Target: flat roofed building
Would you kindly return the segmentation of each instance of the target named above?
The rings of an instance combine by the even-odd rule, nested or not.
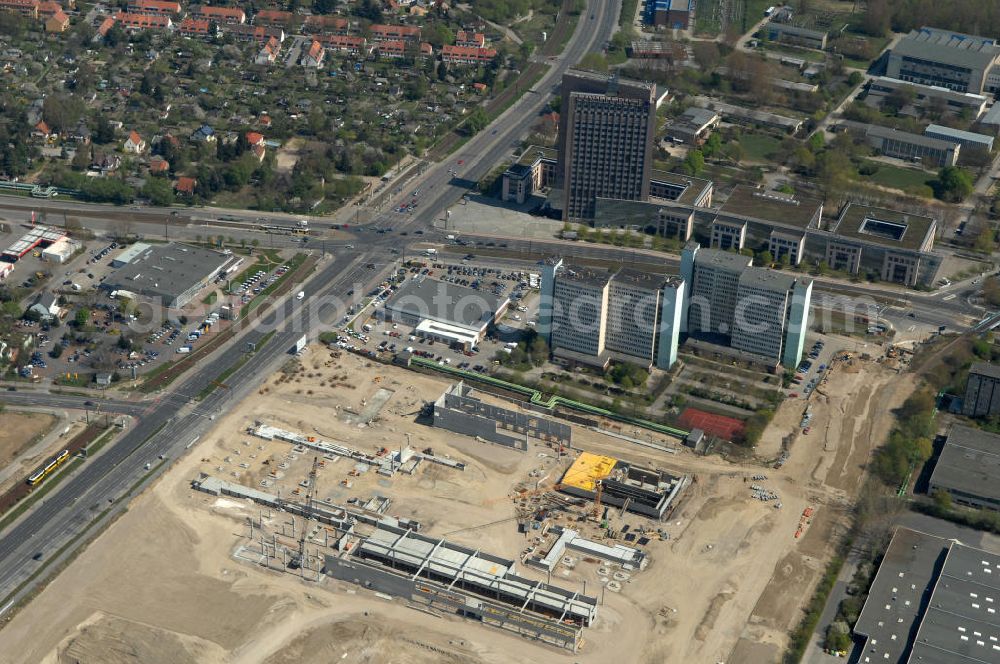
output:
[[[787,366],[797,365],[804,350],[813,280],[759,267],[752,267],[752,258],[735,253],[711,249],[703,249],[692,241],[683,250],[681,262],[682,277],[692,284],[685,314],[682,320],[682,330],[692,335],[712,339],[725,339],[729,347]]]
[[[768,191],[745,185],[737,185],[719,209],[719,214],[731,217],[777,220],[786,225],[807,229],[820,227],[823,209],[822,201],[814,198],[773,191]]]
[[[951,495],[953,501],[974,507],[1000,510],[1000,435],[994,434],[971,427],[957,424],[951,427],[930,479],[928,493],[932,494],[939,489]]]
[[[940,139],[880,126],[870,125],[865,132],[866,139],[870,146],[886,156],[915,161],[928,161],[937,166],[954,166],[958,160],[961,146],[957,141]]]
[[[987,75],[1000,59],[1000,48],[994,39],[975,36],[927,27],[923,27],[918,30],[913,30],[897,42],[889,54],[886,71],[888,77],[910,82],[938,86],[953,90],[980,94],[987,90]]]
[[[895,662],[913,664],[1000,664],[1000,647],[994,639],[1000,638],[1000,619],[995,605],[1000,597],[1000,558],[997,554],[965,545],[955,539],[945,539],[905,528],[897,528],[874,580],[854,631],[864,642],[860,662]]]
[[[1000,413],[1000,365],[984,362],[975,362],[969,370],[963,403],[963,414],[970,417],[988,417]]]
[[[770,40],[792,44],[820,50],[825,49],[827,45],[828,33],[827,31],[789,23],[782,23],[772,20],[767,23],[764,30]]]
[[[383,310],[385,316],[394,321],[413,326],[416,333],[471,348],[481,341],[490,325],[506,310],[510,300],[489,293],[426,278],[409,280],[401,286],[386,304]]]
[[[667,135],[676,140],[694,146],[703,144],[710,134],[712,129],[718,125],[721,120],[720,115],[713,110],[693,106],[685,110],[680,117],[671,122],[666,129]]]
[[[946,109],[956,113],[961,113],[967,109],[972,113],[974,119],[978,118],[985,112],[988,101],[987,97],[981,94],[957,91],[938,86],[929,86],[882,76],[872,77],[868,87],[866,100],[881,101],[888,95],[900,89],[911,90],[914,94],[914,102],[922,106],[929,106],[938,100],[944,103]]]
[[[165,307],[180,308],[188,304],[195,295],[228,266],[239,258],[230,254],[179,243],[152,246],[124,266],[109,275],[101,287],[106,290],[122,290],[153,298],[159,298]]]
[[[649,195],[649,181],[653,163],[652,152],[656,120],[656,84],[622,80],[617,77],[571,70],[563,76],[561,88],[562,105],[559,130],[559,155],[564,191],[563,219],[592,219],[597,197],[625,200],[647,200]]]
[[[931,124],[924,130],[924,135],[942,140],[958,142],[962,147],[962,153],[964,154],[969,151],[975,151],[988,152],[992,151],[994,140],[993,136],[967,131],[960,130],[936,124]]]
[[[554,356],[566,361],[604,368],[612,360],[632,362],[648,368],[655,366],[668,370],[676,360],[680,329],[680,317],[686,289],[682,280],[676,277],[624,268],[613,271],[574,265],[563,265],[560,260],[546,264],[542,272],[542,298],[539,310],[539,332],[545,336]]]
[[[927,253],[932,250],[937,224],[935,219],[921,215],[850,203],[845,206],[836,222],[830,229],[832,234],[827,241],[827,262],[833,269],[844,270],[856,274],[862,269],[867,252],[879,256],[877,265],[869,262],[869,269],[876,270],[881,280],[913,286],[917,284]],[[871,245],[877,245],[884,250],[876,253],[871,250]]]

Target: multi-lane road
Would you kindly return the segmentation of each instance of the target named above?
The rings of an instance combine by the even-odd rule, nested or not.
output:
[[[366,232],[365,237],[330,248],[305,286],[308,297],[304,302],[288,297],[276,304],[275,313],[200,364],[173,389],[147,402],[106,401],[103,408],[132,415],[133,427],[89,462],[0,536],[0,615],[35,587],[60,558],[70,555],[82,540],[80,533],[124,507],[122,497],[146,475],[145,464],[158,465],[161,457],[168,462],[188,450],[230,404],[244,397],[285,360],[289,349],[302,334],[314,336],[324,326],[331,326],[343,313],[345,306],[340,300],[347,292],[363,293],[383,277],[391,265],[384,260],[392,248],[402,251],[411,239],[398,234],[404,229],[426,228],[478,180],[527,133],[550,98],[563,72],[587,53],[601,49],[615,27],[620,7],[618,0],[593,0],[562,54],[539,83],[448,160],[431,166],[406,186],[420,191],[421,207],[416,215],[400,215],[390,210],[375,218],[375,225],[394,226],[395,233],[382,235]],[[86,225],[88,219],[109,219],[171,225],[171,210],[137,210],[5,197],[0,202],[0,209],[17,219],[29,210],[45,209],[49,216],[74,216]],[[11,392],[3,394],[4,401],[81,408],[84,397],[36,393]],[[242,365],[202,401],[193,399],[220,374],[244,360]],[[253,221],[263,216],[270,225],[292,225],[295,216],[253,213]],[[247,342],[261,342],[271,328],[275,335],[248,358],[243,357]],[[252,221],[247,215],[218,211],[223,216]],[[322,241],[310,240],[305,247],[322,249]],[[364,266],[375,261],[383,269],[373,271]],[[199,217],[213,216],[213,211],[200,210]]]

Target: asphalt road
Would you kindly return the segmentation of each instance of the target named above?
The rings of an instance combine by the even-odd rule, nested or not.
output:
[[[35,587],[44,574],[11,593],[41,567],[58,561],[52,555],[71,542],[59,556],[67,557],[76,545],[75,538],[106,509],[123,510],[121,498],[146,474],[145,463],[156,464],[161,455],[168,460],[178,458],[209,428],[215,416],[247,394],[287,359],[290,348],[305,333],[313,339],[321,328],[331,326],[343,313],[346,305],[337,299],[353,288],[358,297],[377,283],[392,265],[390,249],[402,250],[416,238],[400,236],[402,229],[431,228],[431,222],[493,167],[503,155],[518,145],[548,101],[563,72],[588,52],[601,49],[617,22],[618,0],[592,0],[562,55],[531,93],[525,94],[486,129],[468,141],[462,149],[448,161],[433,165],[408,185],[421,190],[419,213],[405,216],[391,211],[380,214],[373,225],[394,227],[393,234],[364,233],[350,243],[361,249],[327,246],[331,252],[304,288],[308,296],[304,302],[287,297],[265,323],[217,352],[184,377],[178,387],[131,412],[134,405],[116,401],[114,408],[137,415],[133,428],[84,465],[52,495],[44,498],[0,538],[0,614]],[[167,210],[126,210],[114,207],[4,197],[0,209],[17,213],[45,207],[50,215],[131,219],[148,223],[164,223]],[[276,333],[204,400],[195,403],[192,398],[243,359],[247,341],[260,343],[270,326]],[[32,394],[33,404],[81,407],[83,397]],[[265,216],[269,223],[294,224],[295,216],[252,213],[254,218]],[[250,214],[219,211],[221,215],[248,219]],[[15,403],[28,398],[20,393],[7,393]],[[312,239],[304,246],[322,248],[324,242]],[[370,270],[364,265],[374,261],[380,269]]]

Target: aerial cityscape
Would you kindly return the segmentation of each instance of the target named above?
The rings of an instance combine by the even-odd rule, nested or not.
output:
[[[173,1],[0,0],[0,664],[350,664],[695,663],[716,664],[1000,664],[1000,144],[1000,7],[995,0],[466,0]]]

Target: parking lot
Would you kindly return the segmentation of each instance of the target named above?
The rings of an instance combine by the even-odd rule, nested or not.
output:
[[[406,350],[417,356],[471,371],[487,373],[495,363],[493,358],[509,344],[520,340],[524,330],[534,326],[537,307],[537,275],[531,276],[523,271],[496,268],[471,263],[471,257],[459,263],[433,262],[433,259],[413,261],[397,278],[414,279],[434,279],[510,298],[510,305],[502,320],[478,345],[467,351],[443,342],[417,336],[411,326],[378,320],[377,311],[394,293],[396,284],[387,282],[369,294],[374,301],[364,309],[345,316],[336,343],[339,347],[356,352],[366,352],[375,356],[394,354]]]
[[[806,347],[806,355],[798,365],[789,390],[788,397],[797,398],[807,399],[810,395],[822,382],[836,351],[825,338],[819,337]]]

